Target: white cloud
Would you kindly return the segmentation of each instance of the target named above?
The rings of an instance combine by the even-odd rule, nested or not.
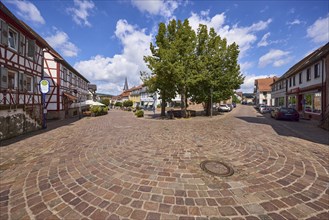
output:
[[[240,64],[240,68],[241,72],[246,72],[246,70],[251,68],[255,65],[254,64],[253,62],[250,62],[246,61],[248,62],[238,63]]]
[[[234,26],[225,25],[225,20],[226,18],[225,13],[217,14],[214,17],[204,16],[192,12],[191,17],[188,19],[192,28],[196,31],[200,23],[201,24],[205,24],[208,28],[213,27],[218,34],[222,37],[225,37],[230,44],[235,42],[239,45],[241,58],[257,39],[256,33],[267,28],[272,21],[272,19],[268,19],[267,21],[260,21],[249,26],[245,27],[238,26],[237,24],[233,25]]]
[[[66,57],[73,57],[77,56],[79,49],[73,43],[69,41],[69,37],[68,36],[65,32],[55,29],[56,33],[53,35],[46,37],[45,38],[45,39],[54,49],[59,50],[60,54],[61,54]]]
[[[318,43],[325,43],[329,41],[329,12],[328,15],[326,17],[317,19],[312,25],[307,28],[307,37],[311,38],[313,42]]]
[[[259,67],[264,67],[268,65],[271,65],[275,67],[279,67],[290,62],[291,58],[290,55],[289,57],[290,52],[286,51],[271,49],[269,52],[261,57],[260,58],[258,63]]]
[[[129,87],[141,84],[140,75],[140,71],[148,70],[148,69],[144,62],[143,57],[150,54],[149,46],[152,39],[152,34],[146,34],[144,29],[139,29],[138,27],[131,25],[125,20],[119,20],[116,25],[115,35],[120,41],[123,47],[123,50],[121,54],[117,54],[112,57],[106,57],[99,55],[97,55],[89,60],[81,61],[74,65],[75,68],[88,79],[99,85],[98,90],[100,92],[104,92],[116,95],[122,92],[125,77],[128,77]]]
[[[252,93],[254,89],[254,84],[256,79],[271,77],[276,76],[272,74],[266,75],[257,75],[257,76],[254,74],[244,74],[245,78],[244,80],[244,84],[242,84],[240,89],[243,92],[248,93]]]
[[[86,26],[90,27],[91,25],[89,21],[88,20],[89,15],[90,17],[90,12],[94,9],[95,5],[92,0],[74,0],[74,2],[75,8],[68,8],[67,11],[68,12],[71,14],[75,23],[82,26]]]
[[[258,42],[257,46],[260,47],[269,45],[269,42],[267,40],[270,35],[270,32],[266,33],[262,38],[261,41]]]
[[[299,19],[296,19],[290,22],[285,23],[290,26],[294,25],[298,25],[302,23]]]
[[[131,0],[132,4],[136,7],[142,12],[146,12],[152,15],[160,15],[164,17],[169,18],[173,16],[173,13],[177,8],[179,4],[177,1],[173,0],[149,0],[145,1],[137,0]]]
[[[7,2],[13,4],[18,8],[17,14],[24,19],[27,20],[37,23],[41,24],[45,24],[45,21],[40,12],[34,4],[30,2],[25,0],[21,1],[17,0],[12,0]]]

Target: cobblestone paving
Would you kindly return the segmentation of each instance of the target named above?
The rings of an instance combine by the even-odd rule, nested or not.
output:
[[[268,125],[250,123],[233,117],[231,113],[210,118],[202,117],[172,120],[138,119],[129,112],[111,111],[106,117],[86,118],[65,126],[32,136],[0,148],[0,219],[166,219],[170,220],[227,219],[329,219],[329,145],[315,143],[295,137],[279,135]],[[205,160],[218,160],[226,163],[233,167],[235,175],[228,177],[218,177],[212,176],[200,169],[200,163]]]

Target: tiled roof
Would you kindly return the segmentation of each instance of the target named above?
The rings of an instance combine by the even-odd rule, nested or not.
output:
[[[257,85],[259,91],[264,92],[273,90],[271,88],[271,84],[276,81],[277,77],[267,77],[269,78],[256,79],[255,81],[255,85]]]
[[[315,62],[319,61],[324,56],[328,55],[329,51],[329,43],[327,43],[327,44],[319,48],[308,55],[300,61],[293,66],[282,76],[287,77],[288,77],[297,73],[301,71],[307,67]]]

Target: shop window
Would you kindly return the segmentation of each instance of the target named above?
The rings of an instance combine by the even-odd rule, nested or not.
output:
[[[307,69],[307,73],[306,71],[307,77],[307,81],[310,81],[311,80],[311,76],[310,69]]]
[[[278,102],[278,106],[284,106],[284,97],[279,97]]]
[[[296,108],[296,96],[289,96],[288,103],[288,107],[291,108]]]
[[[321,113],[321,92],[317,92],[319,93],[315,93],[305,94],[304,97],[305,104],[304,109],[305,112],[314,113]]]
[[[314,69],[314,78],[319,78],[320,76],[319,63],[317,64],[315,64]]]

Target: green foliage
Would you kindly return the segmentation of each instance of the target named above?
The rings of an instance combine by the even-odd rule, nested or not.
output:
[[[122,103],[120,102],[116,102],[114,106],[118,107],[122,107]]]
[[[123,104],[123,107],[132,107],[133,105],[133,101],[129,100],[125,100],[122,104]]]
[[[99,101],[106,106],[109,106],[110,102],[110,99],[106,98],[104,98]]]
[[[108,107],[98,106],[92,106],[90,110],[91,110],[92,113],[96,116],[104,115],[108,113]]]
[[[242,102],[238,99],[236,95],[233,95],[232,100],[234,103],[240,103]]]
[[[144,111],[142,110],[137,110],[135,114],[137,117],[144,117]]]
[[[188,20],[182,21],[171,20],[166,26],[163,22],[159,24],[158,33],[156,37],[156,46],[151,43],[150,48],[152,55],[143,58],[152,73],[141,72],[141,77],[144,83],[152,93],[158,90],[162,99],[161,114],[163,117],[165,113],[165,108],[164,103],[174,98],[178,92],[182,98],[181,102],[182,116],[186,115],[187,101],[187,97],[192,98],[192,101],[205,104],[209,116],[210,110],[210,101],[212,96],[213,101],[224,100],[229,98],[234,94],[234,90],[238,89],[243,82],[245,78],[241,75],[238,63],[239,48],[235,43],[228,45],[226,38],[222,39],[212,27],[209,31],[206,25],[200,25],[196,34],[189,24]]]

